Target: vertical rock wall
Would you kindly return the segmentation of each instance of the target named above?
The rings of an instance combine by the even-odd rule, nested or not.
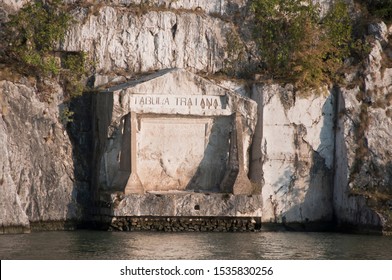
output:
[[[17,192],[17,187],[11,175],[11,169],[9,160],[10,156],[7,148],[8,138],[6,131],[6,126],[2,117],[0,120],[0,172],[1,176],[0,181],[0,222],[1,224],[0,233],[11,232],[22,232],[29,231],[29,221],[27,215],[23,209],[21,200]],[[3,111],[1,115],[3,115]]]
[[[390,148],[392,144],[392,53],[392,28],[389,28],[383,23],[369,25],[369,35],[374,37],[371,51],[362,71],[358,73],[348,73],[347,77],[351,83],[350,87],[341,88],[339,96],[338,121],[336,136],[336,161],[335,172],[334,211],[339,224],[354,226],[358,228],[373,230],[391,230],[392,204],[392,176],[391,153]]]
[[[79,190],[75,181],[72,148],[69,137],[60,120],[60,114],[62,90],[57,84],[48,85],[53,94],[54,99],[49,103],[40,101],[37,97],[42,97],[43,93],[38,90],[26,80],[16,82],[0,81],[1,110],[0,129],[0,221],[3,231],[7,232],[14,227],[19,226],[24,230],[28,229],[31,223],[38,224],[44,222],[49,222],[49,227],[62,228],[67,221],[78,220],[82,218],[82,207],[77,203]]]
[[[257,138],[253,148],[253,167],[251,175],[260,178],[259,174],[262,173],[263,223],[284,223],[332,222],[332,195],[333,189],[332,180],[334,140],[333,131],[335,107],[334,97],[327,90],[306,97],[296,96],[289,87],[283,88],[277,85],[257,85],[254,90],[253,97],[259,100],[262,110],[256,133]],[[256,166],[262,170],[255,170]]]
[[[85,8],[80,8],[75,11],[75,16],[79,21],[69,31],[62,49],[69,51],[77,51],[82,50],[90,53],[97,63],[97,71],[101,73],[120,71],[125,71],[129,73],[149,71],[175,67],[182,68],[187,68],[195,71],[216,72],[222,69],[225,56],[224,47],[226,43],[225,34],[230,30],[231,25],[218,18],[207,16],[202,12],[173,10],[152,10],[140,11],[129,8],[116,8],[109,6],[103,6],[95,11]]]

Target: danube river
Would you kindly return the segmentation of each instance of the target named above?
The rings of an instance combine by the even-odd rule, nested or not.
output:
[[[327,233],[277,232],[218,233],[179,233],[145,232],[112,232],[79,230],[81,231],[35,232],[30,234],[10,235],[0,235],[0,259],[115,259],[201,259],[323,259],[392,259],[392,237]]]

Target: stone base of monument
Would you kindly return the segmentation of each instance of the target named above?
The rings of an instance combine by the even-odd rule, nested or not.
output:
[[[113,230],[151,230],[174,231],[252,231],[260,228],[262,208],[262,200],[261,195],[237,195],[221,193],[168,192],[155,192],[153,193],[124,195],[123,193],[117,193],[107,194],[105,200],[111,200],[103,213],[111,221],[109,228]]]
[[[255,228],[254,221],[260,221],[262,211],[261,180],[256,184],[248,178],[250,157],[249,152],[258,119],[257,103],[244,95],[219,85],[184,69],[167,69],[110,87],[96,95],[94,99],[95,131],[94,143],[96,159],[94,170],[98,199],[97,223],[104,223],[110,218],[113,229],[161,229],[186,230],[196,229],[203,230],[251,230]],[[179,227],[173,222],[179,219],[184,226]],[[148,226],[143,223],[148,219]]]
[[[112,195],[113,209],[113,216],[186,216],[190,217],[195,216],[202,216],[207,217],[211,216],[222,217],[261,217],[262,207],[262,200],[260,195],[238,195],[219,193],[201,193],[179,192],[159,192],[155,193],[149,193],[142,195],[138,194],[120,195],[116,194]]]

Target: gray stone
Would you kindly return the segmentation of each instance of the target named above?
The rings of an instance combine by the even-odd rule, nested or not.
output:
[[[75,11],[75,17],[79,20],[69,31],[62,48],[67,51],[76,51],[83,50],[91,52],[91,56],[97,61],[97,70],[105,74],[115,69],[127,69],[127,71],[137,73],[174,67],[185,68],[210,72],[215,72],[223,68],[226,41],[225,40],[225,32],[228,24],[219,18],[207,17],[192,11],[186,12],[176,12],[175,10],[157,11],[152,10],[138,15],[130,9],[123,9],[110,6],[103,6],[95,13],[90,14],[88,10],[81,8]]]
[[[288,88],[283,88],[277,85],[256,85],[252,97],[258,102],[259,118],[255,133],[254,144],[252,148],[252,164],[250,178],[262,184],[263,210],[262,222],[285,223],[298,222],[302,223],[318,221],[332,221],[332,175],[334,142],[333,127],[335,113],[334,108],[334,97],[324,88],[321,93],[315,93],[303,98],[298,92],[294,100],[294,93]]]
[[[386,203],[392,192],[392,172],[390,147],[392,143],[392,123],[391,118],[392,106],[390,98],[392,86],[392,68],[385,68],[383,60],[385,56],[383,45],[387,42],[388,35],[392,34],[392,30],[388,31],[384,23],[370,25],[369,27],[376,39],[373,44],[364,72],[363,87],[356,86],[348,88],[341,87],[338,102],[338,119],[336,137],[334,193],[334,207],[336,218],[340,224],[356,226],[362,228],[391,230],[391,223],[389,209]]]
[[[72,148],[68,134],[59,120],[59,105],[61,101],[61,90],[58,85],[52,84],[53,89],[59,93],[50,104],[38,100],[39,93],[32,86],[6,81],[0,81],[0,92],[2,109],[0,113],[0,180],[1,184],[0,203],[0,224],[4,227],[20,226],[28,229],[30,222],[53,222],[82,219],[82,207],[76,202],[78,191],[74,179],[72,153]]]
[[[213,73],[224,69],[227,50],[226,35],[233,31],[234,25],[226,20],[242,14],[249,1],[163,0],[142,1],[136,0],[85,1],[86,5],[78,6],[76,0],[64,0],[75,5],[72,12],[76,19],[60,49],[72,51],[85,50],[98,64],[93,86],[121,85],[98,95],[94,102],[95,113],[93,118],[95,133],[92,187],[100,191],[101,199],[117,190],[128,195],[109,195],[115,205],[101,205],[105,215],[181,215],[200,216],[217,215],[262,217],[263,222],[289,223],[330,222],[333,213],[339,223],[379,229],[391,229],[390,210],[392,175],[391,159],[392,71],[387,60],[391,58],[390,38],[392,27],[380,22],[368,25],[369,34],[375,38],[365,69],[346,74],[350,87],[341,87],[337,96],[322,88],[322,95],[313,94],[303,98],[289,86],[256,84],[252,93],[236,82],[224,81],[210,82],[185,70],[171,69],[178,66],[192,72]],[[0,232],[25,232],[38,223],[51,222],[59,226],[67,221],[82,219],[81,197],[90,195],[95,198],[96,192],[86,194],[81,191],[89,183],[89,164],[78,166],[74,157],[86,156],[72,144],[68,132],[59,120],[63,101],[62,89],[54,82],[48,82],[54,97],[50,102],[43,102],[38,98],[44,96],[28,78],[12,77],[15,81],[0,81]],[[226,230],[235,222],[218,221],[210,222],[196,221],[192,224],[180,219],[176,228],[171,228],[175,220],[169,218],[156,229],[165,230]],[[6,20],[29,0],[5,0],[0,3],[1,21]],[[112,222],[117,230],[152,229],[149,221],[131,220],[129,227],[125,218]],[[153,70],[160,72],[127,82],[136,73],[145,73]],[[324,15],[332,1],[317,0]],[[239,220],[234,226],[239,230],[250,230],[250,226]],[[252,44],[246,42],[248,57],[254,58]],[[84,187],[76,180],[79,172],[85,177]],[[83,135],[75,142],[83,142],[88,129],[83,129]],[[259,189],[261,195],[245,196]],[[354,85],[357,78],[363,87]],[[257,101],[258,106],[247,98]]]
[[[261,217],[262,203],[260,195],[249,196],[245,195],[211,194],[208,195],[199,193],[167,193],[163,195],[147,194],[142,195],[134,194],[125,196],[113,211],[114,216],[151,216],[174,217],[176,216],[195,217]],[[112,196],[113,202],[118,198]]]
[[[100,189],[110,191],[123,190],[126,185],[126,193],[138,193],[158,191],[218,191],[222,188],[226,189],[228,174],[235,173],[229,189],[233,192],[233,185],[239,186],[240,191],[234,190],[238,194],[251,194],[255,191],[247,177],[249,157],[248,153],[256,121],[256,102],[223,88],[187,71],[179,69],[160,71],[155,74],[111,88],[99,94],[96,99],[96,116],[98,127],[96,140],[101,144],[94,145],[100,148],[96,152],[100,159],[97,163],[96,170]],[[102,116],[109,116],[102,120]]]

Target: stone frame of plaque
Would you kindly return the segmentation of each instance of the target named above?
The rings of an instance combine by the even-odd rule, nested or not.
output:
[[[109,126],[114,127],[122,122],[123,126],[122,143],[112,147],[121,147],[117,171],[114,168],[112,179],[106,179],[106,185],[122,185],[125,195],[166,192],[211,192],[239,194],[254,194],[254,187],[248,179],[248,154],[257,116],[257,106],[254,101],[215,84],[183,69],[169,69],[143,78],[110,88],[101,94],[113,93],[113,111]],[[107,158],[114,158],[110,153],[115,148],[109,147]],[[101,165],[107,167],[108,161]]]

